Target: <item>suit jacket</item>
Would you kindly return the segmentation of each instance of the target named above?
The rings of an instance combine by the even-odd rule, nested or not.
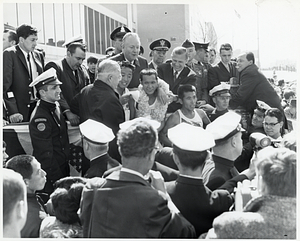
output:
[[[142,56],[138,56],[138,58],[134,60],[134,63],[135,69],[133,73],[132,79],[130,83],[127,88],[136,88],[138,87],[140,83],[139,76],[141,70],[148,68],[148,64],[147,60],[143,57]],[[125,57],[123,53],[120,53],[116,55],[109,58],[110,59],[116,61],[126,61]]]
[[[212,227],[212,223],[215,217],[216,217],[225,211],[228,211],[234,200],[230,193],[225,190],[217,190],[213,192],[206,187],[203,183],[203,179],[197,179],[191,178],[184,176],[179,175],[176,181],[168,182],[166,184],[166,188],[172,200],[176,206],[180,211],[185,218],[195,227],[197,237],[201,234],[206,232]]]
[[[25,57],[22,51],[18,45],[6,49],[3,53],[3,97],[9,116],[16,113],[19,113],[23,115],[23,121],[28,122],[30,117],[29,108],[30,101],[33,89],[29,85],[31,81],[30,74]],[[37,51],[33,51],[32,54],[34,62],[35,62],[38,74],[41,74],[44,70],[44,59],[43,54]]]
[[[116,160],[110,157],[107,153],[103,155],[99,157],[98,157],[90,162],[90,167],[87,171],[85,175],[86,178],[101,177],[103,176],[104,172],[111,168],[115,167],[120,165],[120,163]]]
[[[171,63],[166,63],[159,65],[157,69],[158,77],[162,79],[167,83],[169,84],[169,88],[173,93],[177,95],[178,87],[181,85],[186,84],[190,84],[195,86],[196,88],[196,76],[195,72],[188,67],[186,65],[180,73],[176,80],[174,82],[174,71]],[[169,105],[167,112],[172,113],[181,108],[181,104],[173,102]]]
[[[252,114],[257,105],[256,100],[261,100],[268,104],[269,106],[278,108],[282,110],[281,102],[279,97],[274,89],[264,75],[259,71],[258,67],[254,63],[241,71],[240,76],[240,85],[236,93],[231,94],[231,99],[229,103],[230,107],[235,109],[240,105]]]
[[[119,124],[125,122],[125,116],[123,107],[119,100],[118,94],[107,84],[100,80],[96,80],[94,83],[87,86],[80,91],[73,99],[71,103],[71,111],[76,114],[80,116],[80,121],[81,123],[85,121],[90,118],[100,122],[111,128],[115,135],[116,135],[119,130]],[[121,160],[116,142],[116,138],[109,143],[109,155],[120,162]]]
[[[70,106],[71,101],[76,94],[80,92],[80,90],[88,84],[89,84],[89,77],[86,71],[81,67],[78,68],[75,72],[77,73],[78,77],[78,81],[77,81],[73,71],[70,67],[65,58],[64,59],[53,62],[46,63],[45,70],[51,69],[49,68],[53,67],[56,71],[58,79],[62,82],[61,88],[62,92],[61,98],[59,102],[61,107],[63,111],[70,109],[69,104]]]
[[[180,214],[175,212],[168,207],[167,202],[164,195],[151,187],[150,183],[138,176],[127,172],[119,171],[121,172],[114,172],[108,176],[100,188],[94,189],[89,189],[85,188],[82,195],[81,210],[81,218],[83,225],[84,233],[84,237],[99,238],[182,238],[195,237],[195,231],[192,225]]]
[[[29,124],[29,132],[33,148],[33,154],[36,158],[41,164],[42,169],[47,173],[47,183],[44,190],[48,193],[51,192],[50,188],[53,183],[57,180],[64,177],[69,176],[69,166],[67,161],[69,153],[69,141],[66,123],[64,117],[61,113],[59,121],[56,117],[55,112],[56,105],[52,103],[47,102],[40,100],[32,114],[32,117]]]
[[[235,167],[234,166],[234,161],[229,160],[215,155],[212,155],[212,160],[207,160],[204,167],[202,171],[202,175],[204,182],[205,185],[211,190],[215,190],[221,186],[227,181],[234,177],[239,175],[239,173]]]
[[[232,77],[238,77],[238,72],[236,68],[236,63],[232,62],[229,62],[229,66],[230,72],[228,72],[228,71],[222,62],[220,61],[218,64],[212,67],[208,70],[208,91],[212,89],[214,87],[218,85],[222,82],[229,82],[229,79]]]

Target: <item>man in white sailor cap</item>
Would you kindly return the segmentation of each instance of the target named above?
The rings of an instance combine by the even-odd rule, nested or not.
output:
[[[234,179],[235,181],[221,187],[227,190],[218,190],[212,191],[204,185],[201,175],[203,166],[206,160],[210,158],[210,154],[209,150],[215,146],[214,135],[201,127],[190,125],[186,123],[180,123],[180,124],[168,130],[168,135],[173,144],[173,152],[174,160],[179,170],[179,176],[176,181],[168,182],[166,184],[166,188],[173,202],[187,220],[192,223],[195,228],[197,237],[201,234],[207,232],[212,227],[212,223],[215,217],[225,211],[228,211],[233,202],[233,198],[230,194],[237,182],[250,177],[248,172]]]
[[[67,161],[69,153],[69,141],[66,122],[60,110],[58,102],[60,98],[61,91],[60,86],[62,83],[58,80],[55,69],[51,68],[38,76],[29,86],[31,87],[35,86],[37,90],[37,97],[40,98],[31,116],[29,127],[29,132],[33,148],[33,155],[41,164],[41,168],[47,172],[47,181],[43,191],[50,194],[53,192],[53,183],[57,180],[64,177],[69,176],[69,166]]]
[[[215,108],[213,109],[211,113],[208,113],[208,118],[209,116],[210,121],[213,121],[220,116],[228,112],[228,108],[231,95],[230,94],[230,85],[225,83],[226,82],[220,82],[222,83],[218,85],[209,91],[209,94],[212,99],[213,103],[215,104]],[[205,107],[206,105],[202,108],[206,109]],[[207,106],[209,105],[208,103]]]
[[[67,47],[72,43],[78,42],[79,43],[83,43],[83,38],[81,34],[79,34],[79,35],[71,37],[71,38],[64,42],[64,44],[62,44],[62,48],[63,47],[69,48]]]
[[[102,177],[103,173],[109,169],[120,165],[118,161],[110,157],[108,153],[108,143],[113,140],[115,136],[110,128],[103,124],[97,121],[90,119],[86,120],[86,121],[79,125],[80,131],[82,136],[82,140],[83,150],[85,155],[90,161],[90,166],[86,173],[85,172],[85,177],[89,178],[98,177]]]
[[[216,189],[222,185],[228,180],[238,175],[239,174],[237,170],[234,166],[234,161],[241,155],[243,147],[242,139],[241,138],[243,129],[240,124],[241,116],[234,112],[230,111],[219,117],[207,126],[206,130],[212,133],[215,141],[216,145],[212,150],[212,159],[207,161],[203,169],[202,175],[206,186],[212,190]]]

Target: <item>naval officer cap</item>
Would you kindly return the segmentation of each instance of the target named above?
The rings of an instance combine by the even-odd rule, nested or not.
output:
[[[53,68],[51,68],[41,74],[30,83],[29,87],[31,87],[35,86],[36,89],[38,89],[43,86],[48,85],[60,85],[63,83],[59,81],[57,77],[56,70]]]
[[[182,47],[188,48],[192,47],[196,47],[195,46],[189,39],[187,39],[182,43]]]
[[[194,46],[195,46],[195,50],[202,49],[204,49],[207,53],[208,51],[208,47],[209,43],[203,43],[193,42]]]
[[[150,49],[153,50],[169,50],[171,46],[171,44],[168,40],[161,38],[162,39],[158,39],[152,42],[149,46]]]
[[[207,125],[206,130],[210,132],[213,136],[216,143],[226,140],[233,136],[237,133],[242,131],[246,131],[241,127],[240,120],[241,122],[241,116],[233,111],[230,111],[226,113],[215,119],[214,121]]]
[[[68,47],[71,43],[80,42],[78,43],[83,43],[83,38],[81,34],[80,34],[76,36],[74,36],[66,41],[62,46],[65,47],[65,45],[68,49]]]
[[[87,120],[81,124],[79,126],[80,131],[84,139],[85,139],[89,142],[96,144],[105,144],[113,140],[115,137],[111,129],[105,125],[100,122],[90,119]]]
[[[226,82],[220,82],[222,83],[216,86],[212,89],[209,91],[209,95],[212,96],[229,96],[230,98],[230,85],[225,83]]]
[[[201,127],[195,126],[185,123],[181,123],[170,129],[168,131],[168,137],[173,144],[177,147],[182,150],[199,152],[207,150],[215,146],[215,143],[213,135],[209,132]]]
[[[118,27],[112,31],[111,35],[110,33],[110,38],[111,40],[115,40],[117,38],[123,38],[126,33],[131,32],[130,29],[129,29],[125,26],[121,26],[119,27]]]
[[[158,121],[150,119],[150,118],[143,117],[139,117],[128,121],[122,122],[124,123],[119,124],[120,130],[124,130],[127,129],[134,124],[140,122],[145,122],[152,126],[153,128],[157,130],[160,126],[160,123]]]
[[[263,113],[265,113],[265,111],[271,108],[269,105],[264,102],[260,100],[256,100],[257,104],[256,110],[257,109]]]

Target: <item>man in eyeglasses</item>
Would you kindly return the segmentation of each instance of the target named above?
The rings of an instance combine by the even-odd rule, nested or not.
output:
[[[274,140],[282,140],[282,136],[281,134],[284,121],[284,117],[282,112],[277,108],[269,108],[265,113],[265,115],[263,123],[263,127],[266,134]]]
[[[236,69],[236,63],[231,61],[232,55],[232,50],[233,52],[232,46],[228,43],[226,43],[221,45],[220,50],[220,55],[221,61],[216,65],[209,69],[208,76],[208,90],[210,90],[215,86],[219,85],[221,82],[225,82],[229,83],[231,78],[237,78],[238,76],[238,72]]]
[[[157,70],[157,66],[165,62],[166,56],[167,51],[170,49],[171,45],[169,41],[165,39],[157,39],[151,43],[149,47],[152,53],[152,60],[149,64],[148,67]]]

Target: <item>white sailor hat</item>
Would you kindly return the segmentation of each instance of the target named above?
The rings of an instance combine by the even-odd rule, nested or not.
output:
[[[124,130],[125,129],[129,128],[132,125],[138,122],[143,121],[149,124],[155,129],[157,130],[160,126],[160,123],[158,121],[150,119],[151,118],[143,117],[139,117],[128,121],[122,122],[124,123],[119,124],[120,129]]]
[[[181,123],[170,129],[168,131],[168,137],[173,144],[174,145],[179,148],[183,150],[190,151],[194,151],[199,152],[207,150],[215,146],[215,142],[212,134],[206,130],[205,130],[201,127],[195,126],[185,123]]]
[[[226,96],[230,96],[230,93],[229,93],[230,89],[230,85],[225,83],[226,82],[221,82],[220,84],[216,86],[212,89],[209,91],[209,95],[212,96],[220,95],[222,94],[226,94],[228,93],[229,95]]]
[[[241,127],[240,120],[241,122],[241,116],[233,111],[230,111],[226,113],[217,118],[211,123],[207,125],[206,130],[213,134],[214,139],[216,143],[228,139],[237,133],[242,131],[246,131]]]
[[[61,45],[64,47],[66,46],[67,48],[69,44],[70,46],[71,43],[80,42],[78,43],[83,43],[83,38],[81,34],[78,34],[80,35],[74,36],[66,41],[64,44]]]
[[[267,110],[271,108],[269,105],[262,101],[258,100],[256,100],[257,104],[256,110],[257,109],[263,113]]]
[[[63,83],[59,81],[56,74],[56,70],[53,68],[51,68],[41,74],[30,83],[29,87],[31,87],[35,86],[36,89],[38,89],[43,86],[46,85],[59,85]]]
[[[83,138],[92,143],[97,144],[105,144],[113,140],[115,137],[111,129],[105,125],[100,122],[90,119],[87,120],[78,126],[83,137]]]

